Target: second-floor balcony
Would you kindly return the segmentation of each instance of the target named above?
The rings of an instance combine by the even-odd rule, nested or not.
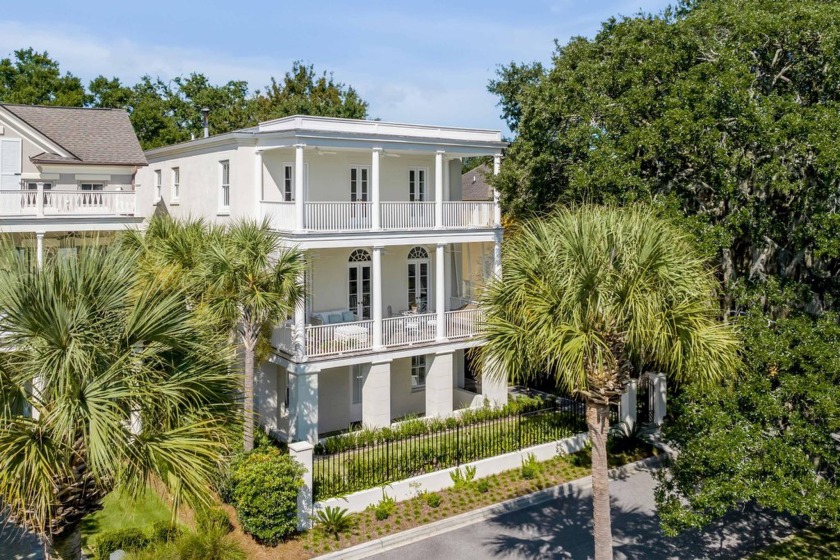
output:
[[[378,206],[370,202],[304,202],[300,207],[293,202],[274,202],[262,201],[261,206],[262,217],[270,220],[274,229],[281,231],[339,232],[389,230],[411,230],[441,228],[450,229],[496,228],[498,219],[493,202],[470,201],[444,201],[438,205],[434,202],[381,202]]]
[[[32,217],[43,218],[47,217],[102,216],[131,216],[135,214],[136,197],[134,191],[74,190],[7,189],[0,191],[0,216],[13,217]]]

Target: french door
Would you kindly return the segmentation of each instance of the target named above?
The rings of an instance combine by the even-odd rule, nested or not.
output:
[[[371,267],[369,263],[349,263],[349,278],[348,287],[349,297],[348,306],[351,311],[355,313],[359,320],[371,319]]]
[[[369,180],[370,172],[370,168],[364,166],[350,167],[350,199],[352,203],[357,203],[352,205],[352,216],[355,218],[366,218],[368,213],[367,203],[369,199],[370,184]]]

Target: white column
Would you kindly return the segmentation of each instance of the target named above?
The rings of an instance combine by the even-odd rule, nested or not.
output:
[[[382,255],[385,248],[381,246],[374,246],[372,258],[372,304],[373,326],[373,349],[378,350],[384,348],[382,338]]]
[[[499,227],[501,224],[501,219],[500,196],[498,190],[494,188],[493,190],[494,212],[494,226]],[[493,174],[498,175],[500,171],[501,161],[501,154],[497,154],[493,156]]]
[[[43,265],[43,253],[44,232],[36,232],[36,259],[37,267],[40,271]],[[42,200],[40,192],[37,200]]]
[[[481,394],[489,403],[492,407],[500,407],[506,405],[508,401],[508,392],[507,375],[502,366],[498,361],[490,361],[481,373]]]
[[[318,372],[309,370],[296,363],[288,369],[289,405],[289,432],[288,437],[289,441],[307,441],[314,444],[318,442]]]
[[[381,229],[381,214],[380,191],[380,165],[382,148],[377,147],[372,149],[371,182],[372,220],[372,229],[377,230]]]
[[[256,210],[255,215],[257,219],[262,219],[261,210],[261,203],[264,199],[263,170],[263,165],[262,150],[255,148],[254,153],[254,183],[256,203]]]
[[[311,518],[313,513],[312,474],[312,470],[314,450],[314,445],[308,442],[295,442],[288,445],[289,453],[293,460],[294,460],[304,467],[303,482],[302,487],[298,490],[297,507],[297,526],[298,530],[302,531],[310,529],[313,524]]]
[[[660,426],[663,424],[667,411],[667,398],[666,377],[664,373],[651,373],[652,386],[651,389],[654,393],[653,402],[653,419],[655,425]]]
[[[637,422],[637,382],[634,378],[625,385],[625,392],[622,394],[619,406],[619,420],[625,427],[628,433],[632,432]]]
[[[41,182],[36,183],[37,188],[36,193],[36,215],[40,217],[44,215],[44,191],[43,187],[45,183]]]
[[[436,314],[436,338],[439,340],[446,340],[445,307],[446,296],[445,281],[445,252],[446,244],[442,243],[438,243],[436,247],[436,259],[435,274],[436,278],[435,289],[436,304],[435,308]]]
[[[362,420],[363,426],[371,428],[381,428],[391,426],[391,365],[389,361],[381,363],[371,363],[363,365],[362,409]]]
[[[501,278],[502,274],[502,246],[503,232],[501,229],[497,229],[494,233],[493,262],[493,275],[497,278]]]
[[[434,355],[432,362],[428,366],[425,389],[426,405],[425,411],[426,417],[444,416],[449,415],[453,412],[454,382],[453,353],[449,352]]]
[[[295,191],[295,201],[296,231],[301,231],[306,228],[305,219],[304,181],[305,168],[304,157],[304,152],[305,144],[295,144],[294,193]]]
[[[305,298],[301,298],[301,300],[296,303],[294,313],[294,326],[293,337],[294,359],[298,362],[303,362],[306,358],[306,332],[305,328],[306,320],[305,314],[306,310]],[[302,273],[298,278],[298,282],[302,285],[305,281],[305,277]]]
[[[445,153],[442,149],[436,152],[435,163],[435,228],[443,228],[443,188],[444,166],[444,157]]]

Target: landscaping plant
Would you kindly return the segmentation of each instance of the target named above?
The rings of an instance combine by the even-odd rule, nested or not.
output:
[[[315,518],[320,529],[324,532],[332,535],[338,540],[341,534],[347,532],[352,528],[353,523],[353,519],[349,514],[347,508],[341,508],[328,506],[323,509],[320,509],[315,512]]]
[[[539,472],[539,464],[536,459],[535,455],[533,453],[529,453],[526,458],[522,460],[521,472],[523,479],[530,480],[536,477]]]
[[[136,528],[126,528],[102,533],[96,540],[95,545],[96,558],[99,560],[108,560],[113,552],[119,550],[123,550],[127,552],[135,552],[144,549],[149,545],[151,541],[147,535],[140,529]]]
[[[380,520],[384,520],[394,513],[396,506],[396,500],[392,497],[387,495],[383,488],[382,494],[382,498],[374,507],[376,519]]]
[[[474,466],[467,465],[463,473],[460,467],[451,472],[449,474],[455,488],[459,488],[468,487],[472,482],[476,473],[476,467]]]

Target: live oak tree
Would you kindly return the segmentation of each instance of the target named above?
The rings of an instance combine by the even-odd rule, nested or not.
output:
[[[666,372],[677,382],[710,386],[729,378],[736,370],[738,341],[732,328],[718,321],[717,281],[686,238],[677,228],[644,209],[585,206],[557,211],[542,219],[529,221],[514,229],[504,244],[502,276],[492,280],[481,297],[487,319],[482,333],[487,343],[477,351],[485,375],[507,375],[512,382],[525,382],[548,373],[562,390],[582,397],[586,403],[586,415],[592,450],[595,560],[613,559],[606,449],[610,406],[618,402],[628,380],[648,368]]]
[[[80,79],[69,73],[61,74],[58,62],[50,58],[48,52],[38,52],[31,48],[15,50],[12,56],[0,60],[0,102],[5,103],[72,106],[83,106],[87,100],[87,94]]]
[[[735,308],[747,293],[758,294],[758,303],[775,313],[789,306],[815,311],[840,308],[836,293],[840,290],[840,191],[836,174],[840,164],[840,3],[815,0],[696,0],[658,14],[609,19],[593,39],[578,37],[557,46],[549,65],[514,63],[502,67],[489,89],[499,95],[502,114],[516,135],[496,181],[506,213],[523,218],[567,203],[648,201],[683,219],[715,259],[726,288],[725,306]],[[784,297],[773,304],[771,291]]]
[[[201,325],[185,302],[183,293],[155,280],[139,280],[135,270],[136,252],[116,244],[106,247],[93,246],[81,249],[77,258],[47,257],[41,270],[34,271],[12,251],[5,249],[0,274],[0,424],[0,496],[12,522],[42,535],[50,556],[67,560],[81,558],[81,524],[88,515],[102,508],[102,500],[110,491],[121,490],[135,496],[144,491],[151,476],[170,489],[176,507],[183,499],[196,505],[207,502],[217,465],[229,447],[232,426],[237,410],[234,404],[237,381],[230,374],[226,341]]]

